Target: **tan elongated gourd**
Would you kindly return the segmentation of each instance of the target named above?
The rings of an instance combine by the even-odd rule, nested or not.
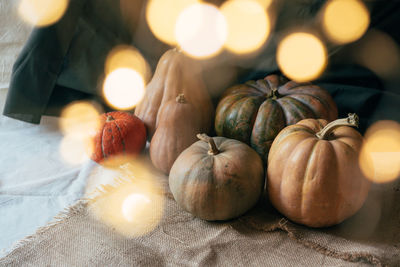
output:
[[[267,187],[269,198],[274,207],[291,220],[298,223],[313,227],[324,227],[337,224],[356,213],[362,206],[368,194],[370,183],[363,175],[357,163],[363,140],[359,132],[349,126],[358,126],[358,117],[354,114],[349,114],[348,118],[336,120],[328,124],[325,120],[306,119],[285,128],[281,131],[272,144],[268,159],[267,180]]]
[[[180,94],[176,99],[168,102],[161,108],[158,120],[158,125],[150,144],[150,157],[153,165],[164,173],[168,174],[174,162],[180,153],[196,141],[196,134],[202,129],[201,124],[201,116],[196,110],[195,106],[187,101],[184,94]]]
[[[197,111],[201,117],[201,130],[208,133],[212,126],[214,115],[214,109],[208,92],[202,77],[202,70],[199,62],[194,59],[188,57],[176,49],[171,49],[164,53],[159,61],[154,75],[147,87],[144,98],[138,105],[135,110],[135,115],[141,119],[145,123],[148,134],[148,140],[151,140],[157,128],[159,118],[162,112],[162,107],[171,101],[175,101],[176,97],[180,94],[184,94],[186,101],[192,105]]]

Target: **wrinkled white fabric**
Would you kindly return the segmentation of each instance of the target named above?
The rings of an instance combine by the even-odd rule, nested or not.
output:
[[[95,163],[91,162],[82,166],[67,165],[59,155],[59,146],[62,136],[58,128],[58,118],[44,117],[40,125],[34,125],[15,120],[1,115],[0,120],[0,256],[10,249],[13,243],[35,232],[38,227],[43,226],[62,210],[80,198],[84,192],[87,173]],[[32,27],[28,25],[18,17],[17,6],[19,1],[11,0],[0,0],[0,109],[2,113],[13,64],[27,39]]]
[[[0,249],[4,253],[11,247],[14,242],[34,233],[38,227],[43,226],[62,210],[76,201],[84,194],[87,177],[95,163],[90,161],[82,165],[71,165],[65,162],[59,152],[60,143],[63,137],[58,127],[58,118],[48,117],[43,117],[41,125],[34,125],[1,116],[0,121],[0,225],[1,232]],[[1,88],[0,100],[4,102],[6,90]]]

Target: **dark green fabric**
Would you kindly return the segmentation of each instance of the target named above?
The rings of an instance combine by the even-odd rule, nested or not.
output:
[[[151,34],[145,19],[145,0],[71,0],[67,12],[59,22],[49,27],[34,29],[29,39],[14,66],[8,95],[4,110],[4,115],[33,123],[39,123],[42,115],[58,115],[66,104],[79,99],[90,99],[102,103],[101,89],[104,77],[104,66],[105,58],[112,48],[119,44],[132,45],[139,49],[149,62],[153,71],[159,58],[169,47],[159,41]],[[399,94],[400,82],[393,84],[390,90],[384,86],[373,73],[342,60],[338,64],[335,58],[340,56],[341,47],[329,46],[331,64],[324,74],[316,83],[326,88],[333,96],[338,105],[340,115],[345,116],[349,111],[360,114],[362,130],[378,119],[390,119],[400,121],[400,92]],[[235,71],[234,76],[229,85],[239,82],[262,77],[278,70],[275,58],[276,45],[283,34],[293,26],[306,27],[317,23],[317,12],[324,5],[325,0],[277,0],[278,16],[275,29],[267,44],[255,58],[236,58],[226,51],[213,60],[215,64],[204,73],[205,79],[215,104],[225,87],[221,88],[213,83],[213,75],[220,69],[227,66]],[[367,0],[366,2],[371,11],[371,26],[389,33],[396,41],[400,43],[400,2],[388,0],[373,1]],[[215,0],[210,2],[220,4],[223,0]]]

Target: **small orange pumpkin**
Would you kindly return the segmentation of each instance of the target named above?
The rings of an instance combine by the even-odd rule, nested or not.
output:
[[[356,213],[362,206],[368,194],[370,183],[363,175],[357,162],[363,141],[362,136],[350,126],[358,126],[358,117],[354,114],[349,114],[348,118],[336,120],[328,124],[326,120],[306,119],[283,129],[275,139],[271,147],[268,159],[267,182],[268,195],[273,206],[292,221],[312,227],[324,227],[337,224]]]
[[[145,146],[146,142],[146,129],[142,121],[134,115],[124,112],[116,111],[103,114],[100,117],[100,127],[94,139],[94,150],[91,157],[94,161],[99,162],[103,161],[105,159],[122,153],[132,155],[136,155],[140,153]]]

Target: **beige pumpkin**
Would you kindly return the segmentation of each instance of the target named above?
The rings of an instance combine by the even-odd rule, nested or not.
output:
[[[188,57],[176,49],[170,49],[160,59],[152,79],[148,85],[143,99],[138,105],[135,110],[135,115],[141,119],[146,126],[148,134],[149,141],[155,133],[159,118],[162,112],[162,107],[167,103],[174,100],[180,94],[184,94],[186,101],[192,104],[198,112],[201,120],[202,131],[207,132],[211,129],[214,116],[214,108],[210,97],[202,77],[202,69],[200,63],[194,59]]]
[[[337,224],[356,213],[362,206],[366,199],[371,184],[363,175],[358,164],[358,159],[363,140],[362,136],[354,129],[348,126],[358,126],[358,117],[354,114],[349,114],[348,118],[336,120],[328,124],[325,120],[306,119],[283,129],[275,139],[271,147],[268,159],[267,182],[267,187],[269,198],[274,207],[292,221],[312,227],[323,227]]]
[[[202,219],[214,221],[215,220],[228,220],[239,216],[251,208],[259,199],[263,190],[264,180],[264,173],[262,160],[258,154],[247,145],[239,141],[222,137],[217,137],[211,138],[205,135],[197,135],[202,141],[198,141],[182,152],[173,165],[169,177],[169,184],[172,194],[179,205],[185,210]]]

